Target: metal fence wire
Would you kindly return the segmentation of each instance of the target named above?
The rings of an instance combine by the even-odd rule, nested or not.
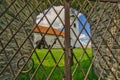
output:
[[[0,0],[0,80],[120,80],[120,4],[120,0]]]

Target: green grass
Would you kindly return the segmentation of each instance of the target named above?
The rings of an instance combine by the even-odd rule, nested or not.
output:
[[[50,77],[50,79],[53,80],[62,80],[64,75],[64,57],[63,50],[61,49],[53,49],[51,50],[52,54],[57,62],[59,62],[58,61],[60,58],[61,55],[62,57],[59,63],[58,63],[59,69],[58,67],[56,68],[55,69],[52,74],[51,76],[50,74],[52,70],[56,64],[51,55],[49,51],[47,50],[49,49],[37,49],[36,51],[38,56],[41,61],[44,59],[44,61],[43,61],[41,66],[39,68],[34,78],[34,80],[45,80],[47,79],[43,70],[43,67],[46,73],[48,77],[49,75]],[[82,72],[82,70],[83,68],[84,73],[86,74],[90,65],[91,62],[90,61],[92,58],[92,54],[91,49],[87,49],[86,52],[87,52],[89,57],[91,58],[89,60],[86,54],[82,55],[85,52],[82,49],[78,48],[79,49],[75,49],[73,50],[74,54],[79,62],[80,59],[80,65],[78,65],[76,60],[74,57],[74,64],[71,68],[71,72],[73,73],[74,71],[73,79],[76,80],[84,80],[84,76]],[[33,53],[32,58],[34,61],[34,66],[33,68],[29,73],[25,74],[21,73],[18,78],[18,80],[29,80],[29,76],[30,78],[32,74],[33,74],[40,63],[35,53]],[[91,67],[91,69],[88,75],[88,80],[97,80],[97,78],[94,73],[93,69]],[[77,68],[75,67],[78,66]],[[82,69],[81,68],[82,66]]]

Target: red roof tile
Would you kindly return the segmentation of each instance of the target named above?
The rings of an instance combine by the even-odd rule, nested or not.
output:
[[[63,36],[64,37],[65,36],[64,32],[60,32],[59,30],[52,28],[46,27],[47,26],[43,26],[35,25],[34,28],[35,28],[34,31],[36,33],[40,33],[38,32],[50,34],[53,35],[57,34],[55,35],[59,36]],[[50,29],[48,31],[48,28]],[[53,32],[53,30],[54,30],[54,31]],[[47,31],[47,32],[46,33],[46,31]],[[55,33],[54,34],[54,32],[55,32]]]

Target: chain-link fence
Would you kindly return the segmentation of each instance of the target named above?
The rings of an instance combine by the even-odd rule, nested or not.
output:
[[[120,78],[120,7],[119,0],[1,0],[0,3],[0,80],[64,80],[119,80]]]

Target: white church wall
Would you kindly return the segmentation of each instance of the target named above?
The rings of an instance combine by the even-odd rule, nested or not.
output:
[[[61,48],[61,46],[58,40],[57,39],[54,45],[53,46],[54,40],[55,42],[56,36],[54,35],[46,34],[45,39],[46,42],[48,46],[52,46],[53,45],[52,49],[53,48]],[[40,41],[42,37],[40,34],[41,33],[34,33],[34,43],[33,43],[35,48],[36,46],[37,48],[38,43],[37,45],[37,41]],[[64,37],[60,36],[59,35],[59,40],[60,40],[62,45],[64,46]],[[46,48],[47,48],[47,47],[46,46]]]

